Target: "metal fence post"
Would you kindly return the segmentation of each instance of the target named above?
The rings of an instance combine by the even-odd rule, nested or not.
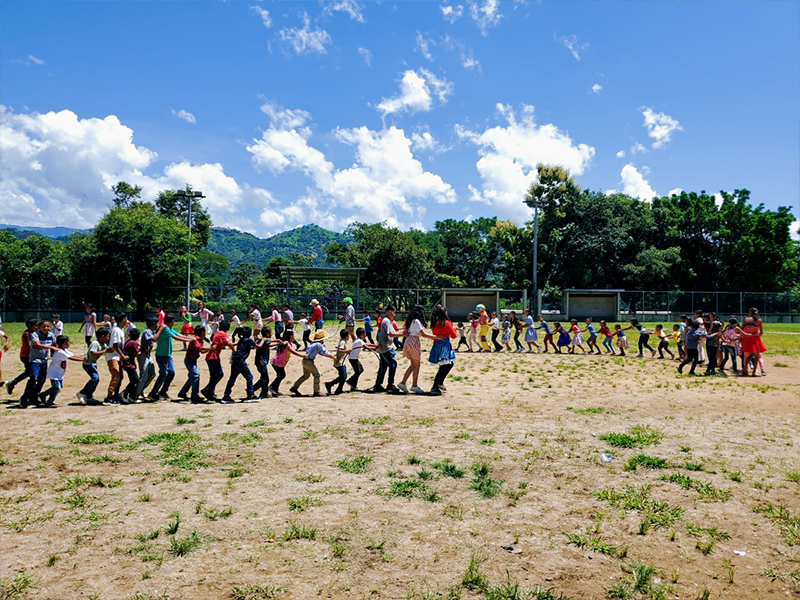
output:
[[[743,294],[740,290],[739,295],[739,302],[740,308],[739,315],[741,319],[743,316]]]

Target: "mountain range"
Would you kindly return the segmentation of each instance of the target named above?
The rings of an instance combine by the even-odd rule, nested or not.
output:
[[[328,230],[312,224],[303,226],[277,234],[266,239],[234,229],[213,227],[211,237],[207,249],[230,259],[232,268],[244,261],[252,262],[261,267],[275,257],[291,257],[294,253],[310,258],[313,266],[322,266],[327,264],[327,258],[324,247],[335,242],[346,244],[352,240],[347,235]],[[87,233],[92,230],[71,229],[64,227],[21,227],[13,225],[0,224],[0,230],[5,229],[21,239],[34,235],[41,235],[64,243],[72,233]]]

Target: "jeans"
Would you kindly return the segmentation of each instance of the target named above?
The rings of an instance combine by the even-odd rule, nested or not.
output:
[[[305,331],[304,329],[302,340],[304,345],[304,349],[307,349],[309,344],[310,344],[310,335],[311,331],[310,329],[306,329]]]
[[[20,356],[20,361],[22,362],[24,369],[22,373],[15,378],[9,382],[13,386],[15,386],[22,381],[30,377],[29,358]]]
[[[135,400],[139,397],[135,395],[139,385],[140,379],[136,369],[134,368],[125,368],[124,371],[128,378],[128,384],[123,392],[123,397],[127,396],[130,400]]]
[[[522,330],[517,329],[515,332],[514,337],[513,337],[516,349],[520,351],[524,350],[524,345],[520,342],[519,338],[521,331]]]
[[[314,394],[320,393],[320,374],[314,361],[307,359],[302,360],[303,373],[295,382],[292,387],[293,392],[299,390],[299,386],[309,378],[313,376],[313,390]]]
[[[732,367],[734,371],[737,371],[736,350],[734,346],[722,345],[723,355],[723,359],[721,365],[720,363],[719,369],[722,371],[725,367],[729,358],[732,360]]]
[[[187,357],[183,360],[187,370],[187,380],[181,389],[178,395],[186,395],[191,388],[192,398],[195,398],[199,396],[200,382],[200,378],[196,359],[191,359]]]
[[[707,374],[711,374],[716,373],[717,361],[717,353],[719,347],[707,344],[706,347],[708,361],[706,371]]]
[[[680,340],[677,344],[678,353],[680,357],[683,357],[685,353],[685,342]]]
[[[643,353],[643,349],[646,348],[652,352],[653,350],[648,343],[650,334],[640,334],[638,344],[639,354],[642,355]]]
[[[262,363],[256,362],[255,366],[260,376],[259,381],[253,385],[253,391],[260,389],[264,393],[266,393],[269,386],[269,378],[268,363],[266,362]]]
[[[282,339],[282,335],[284,330],[284,326],[282,321],[276,321],[274,324],[275,334],[277,339]]]
[[[438,390],[442,384],[443,385],[446,378],[449,373],[455,364],[451,363],[450,364],[440,365],[435,377],[433,385],[433,390]]]
[[[319,319],[319,320],[315,322],[315,329],[318,330],[323,329],[324,325],[324,323],[323,319]]]
[[[336,366],[337,377],[327,384],[331,387],[337,385],[336,393],[341,393],[343,389],[344,384],[347,378],[347,374],[346,365]]]
[[[82,394],[89,398],[92,398],[95,391],[99,384],[99,376],[96,364],[83,364],[83,369],[90,378],[80,392]]]
[[[251,397],[254,395],[253,390],[253,376],[247,364],[244,361],[238,360],[231,364],[231,372],[225,390],[224,397],[230,397],[234,383],[238,376],[242,375],[246,382],[247,397]]]
[[[687,348],[686,353],[686,357],[684,361],[679,365],[678,369],[682,374],[683,367],[691,362],[690,374],[694,374],[697,363],[698,365],[699,359],[698,352],[697,348]]]
[[[271,365],[275,372],[275,377],[270,387],[273,391],[278,392],[281,382],[285,379],[286,375],[285,367],[280,367],[275,365]]]
[[[122,380],[123,374],[122,376],[121,360],[108,360],[107,364],[111,378],[108,386],[106,399],[108,399],[118,395]]]
[[[496,352],[502,350],[502,346],[497,340],[500,330],[498,329],[493,329],[492,331],[491,340],[492,338],[492,343]]]
[[[143,395],[145,388],[154,380],[156,373],[155,366],[149,353],[147,354],[143,354],[138,359],[140,380],[136,390],[136,399]]]
[[[393,387],[397,366],[394,348],[379,354],[379,367],[377,375],[376,384],[377,387],[382,387],[383,381],[388,370],[388,387]]]
[[[221,361],[218,359],[210,359],[206,361],[209,371],[209,383],[203,388],[204,392],[208,392],[209,395],[214,396],[217,384],[224,378],[224,372],[221,365]]]
[[[51,379],[51,387],[44,392],[40,394],[40,398],[45,406],[50,406],[54,405],[56,398],[60,392],[63,387],[63,380]]]
[[[613,354],[614,353],[613,344],[613,338],[608,336],[605,336],[603,342],[603,346],[609,351]]]
[[[374,343],[371,331],[366,331],[368,332],[365,332],[366,337],[369,343],[374,345]]]
[[[353,373],[347,382],[351,387],[357,388],[360,376],[363,372],[363,367],[358,359],[350,359],[349,362],[351,366]]]
[[[175,374],[172,358],[171,356],[156,356],[156,362],[158,366],[158,376],[151,392],[151,394],[166,394],[170,385],[174,378]]]
[[[47,362],[36,362],[30,361],[28,371],[29,378],[22,396],[19,403],[26,404],[36,400],[46,380],[47,366]]]

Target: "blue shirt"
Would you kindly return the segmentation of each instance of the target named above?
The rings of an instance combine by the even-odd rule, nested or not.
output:
[[[312,361],[319,355],[326,356],[330,356],[329,350],[327,350],[322,342],[312,342],[308,347],[306,351],[307,359]]]
[[[586,329],[590,334],[591,337],[596,337],[597,335],[594,328],[592,324],[590,323],[591,324],[587,324]]]
[[[371,319],[369,316],[365,316],[363,320],[365,332],[367,333],[371,333],[372,332]]]
[[[233,361],[240,362],[245,362],[249,355],[252,349],[256,347],[255,341],[251,338],[243,338],[238,342],[235,350],[232,356]]]
[[[537,329],[544,329],[545,333],[549,334],[550,333],[551,333],[548,323],[546,321],[542,321],[540,325],[534,328]]]

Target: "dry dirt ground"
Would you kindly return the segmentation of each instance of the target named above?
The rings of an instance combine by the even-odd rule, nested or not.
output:
[[[2,597],[66,599],[381,598],[682,598],[787,598],[800,596],[800,460],[800,359],[796,356],[767,358],[767,378],[678,378],[672,361],[594,356],[460,354],[442,397],[351,394],[322,398],[279,397],[256,404],[192,405],[167,402],[100,408],[77,405],[73,395],[85,382],[79,363],[70,363],[58,409],[14,409],[15,399],[0,395],[0,529]],[[374,382],[376,356],[366,355],[363,383]],[[5,375],[17,372],[16,351],[3,358]],[[427,390],[435,369],[423,363],[423,385]],[[288,382],[299,374],[299,359],[291,359]],[[179,352],[176,383],[185,380]],[[325,376],[334,378],[330,362],[323,362]],[[601,462],[602,452],[613,453],[613,462]],[[643,454],[635,471],[628,461]]]

